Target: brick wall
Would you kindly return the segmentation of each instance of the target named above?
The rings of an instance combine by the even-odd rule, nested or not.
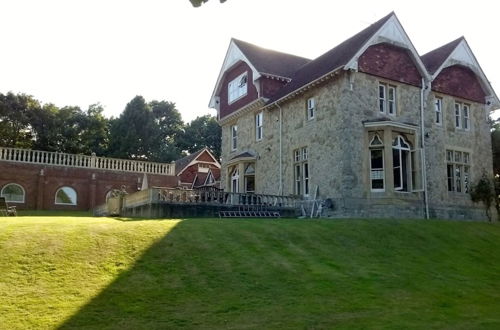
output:
[[[11,203],[19,209],[71,210],[87,210],[104,203],[107,194],[110,190],[123,188],[130,193],[137,191],[141,187],[144,174],[140,173],[135,173],[66,167],[19,163],[4,161],[0,161],[0,190],[8,183],[15,183],[21,185],[25,192],[25,203]],[[58,189],[65,186],[73,188],[77,194],[77,205],[55,205],[55,195]],[[148,186],[174,187],[178,186],[178,177],[161,175],[147,174]]]

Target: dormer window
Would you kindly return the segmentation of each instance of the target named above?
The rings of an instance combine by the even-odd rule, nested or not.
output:
[[[228,104],[230,104],[242,97],[246,95],[247,95],[247,72],[246,72],[233,79],[228,85]]]

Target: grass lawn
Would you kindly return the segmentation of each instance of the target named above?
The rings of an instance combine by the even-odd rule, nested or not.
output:
[[[47,213],[0,219],[0,329],[173,329],[177,328],[222,329],[329,329],[333,328],[398,329],[500,329],[500,225],[468,222],[409,220],[222,220],[214,219],[170,220],[140,220],[68,216]]]

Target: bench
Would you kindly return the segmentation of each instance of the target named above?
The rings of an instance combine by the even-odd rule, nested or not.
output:
[[[5,197],[0,197],[0,214],[1,214],[5,216],[17,216],[17,213],[16,206],[8,206],[7,201],[6,203]]]

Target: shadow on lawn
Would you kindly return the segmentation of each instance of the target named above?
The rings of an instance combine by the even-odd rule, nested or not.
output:
[[[184,259],[194,258],[200,251],[192,251],[197,248],[189,242],[193,238],[192,233],[200,230],[195,228],[196,224],[189,220],[182,220],[163,237],[149,247],[135,261],[128,270],[124,271],[116,277],[114,281],[72,316],[59,326],[60,329],[159,329],[176,327],[192,324],[188,313],[184,314],[182,306],[193,300],[191,295],[186,300],[186,285],[190,281],[185,271]],[[129,219],[118,219],[124,221],[134,221]]]

